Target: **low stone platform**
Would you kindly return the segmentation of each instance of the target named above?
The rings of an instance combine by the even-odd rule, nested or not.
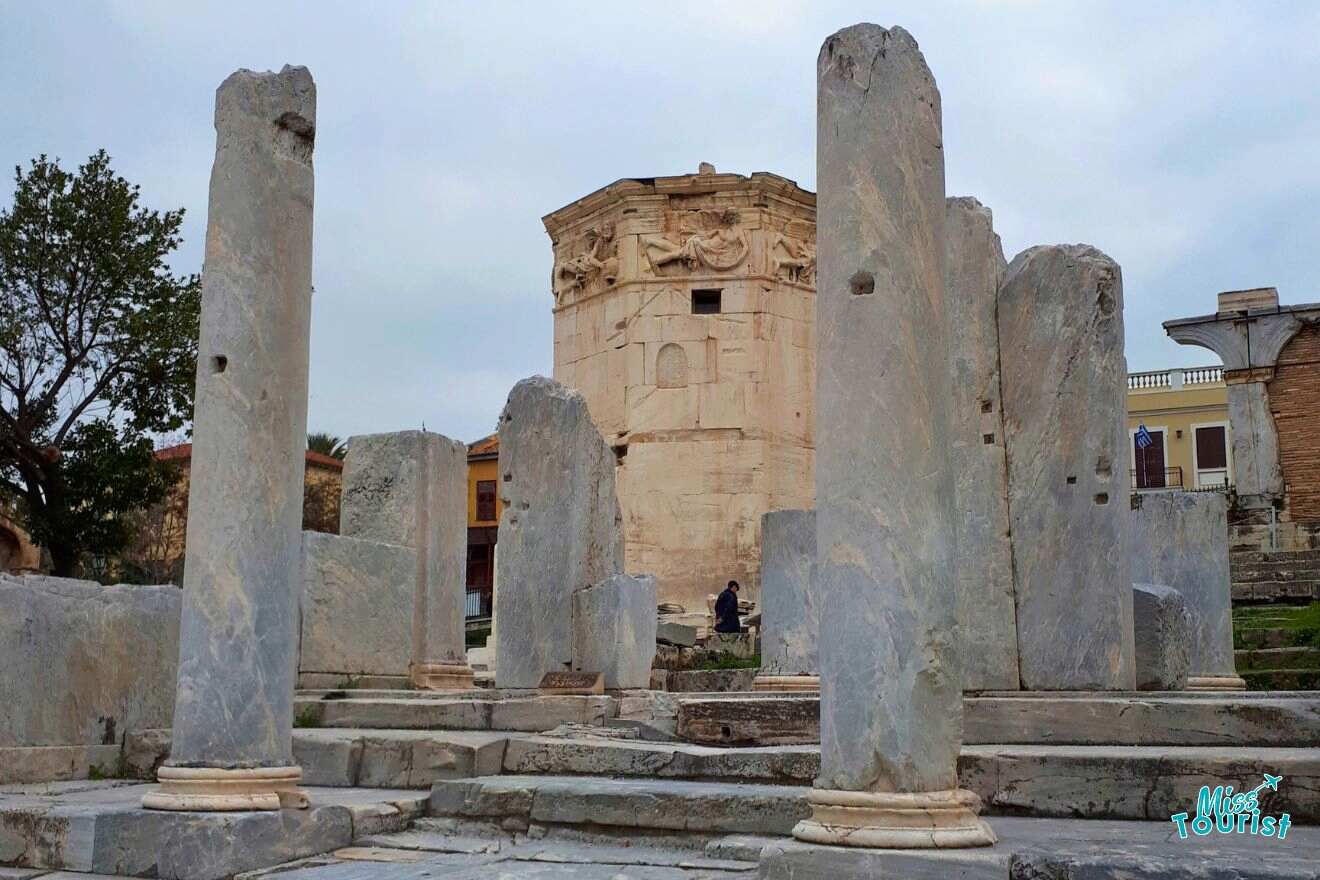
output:
[[[1170,822],[1118,822],[998,817],[988,820],[999,840],[995,847],[967,850],[867,850],[784,841],[768,845],[761,853],[759,877],[763,880],[864,880],[899,877],[905,880],[1103,880],[1192,880],[1197,877],[1239,880],[1314,880],[1320,860],[1320,829],[1293,827],[1284,840],[1235,834],[1216,834],[1179,840]]]
[[[1231,693],[1191,692],[1006,692],[971,695],[964,698],[964,743],[972,744],[1132,745],[1305,747],[1320,744],[1320,691],[1276,691]],[[817,696],[796,694],[699,695],[677,698],[676,732],[687,741],[711,745],[819,743],[819,701]]]
[[[623,691],[602,695],[543,695],[534,690],[392,691],[357,690],[300,691],[295,702],[295,716],[299,727],[332,727],[413,729],[543,731],[565,724],[603,725],[606,721],[640,709],[648,710],[655,699],[650,691]]]
[[[0,787],[0,865],[180,880],[215,880],[347,846],[358,836],[402,830],[425,809],[425,798],[415,792],[380,789],[307,789],[313,806],[306,810],[224,813],[161,812],[141,809],[142,796],[152,785],[108,781]]]

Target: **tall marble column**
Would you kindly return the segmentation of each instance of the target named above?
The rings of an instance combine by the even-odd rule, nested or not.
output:
[[[953,482],[948,460],[950,372],[943,276],[945,207],[940,94],[915,40],[904,30],[861,23],[827,38],[818,59],[817,511],[818,591],[830,623],[819,648],[821,684],[821,772],[809,796],[813,816],[795,826],[794,837],[811,842],[870,847],[955,847],[993,844],[994,834],[977,815],[979,799],[957,786],[956,764],[961,742],[961,677],[955,640],[956,612],[953,548]]]
[[[143,797],[146,808],[177,810],[257,810],[306,805],[291,747],[298,627],[299,564],[306,429],[312,243],[315,86],[307,68],[286,66],[279,74],[238,70],[220,85],[216,98],[217,149],[211,180],[203,283],[179,664],[171,756],[158,773],[161,787]]]
[[[426,462],[425,476],[419,491],[420,540],[418,546],[418,576],[413,619],[413,650],[409,678],[415,687],[427,689],[473,688],[473,673],[466,659],[464,615],[466,588],[467,508],[467,452],[465,444],[434,434],[426,434],[423,449]]]

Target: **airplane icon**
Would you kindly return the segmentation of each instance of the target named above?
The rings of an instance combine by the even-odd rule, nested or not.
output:
[[[1268,787],[1274,791],[1278,792],[1278,786],[1284,777],[1280,776],[1273,776],[1265,772],[1263,787]]]

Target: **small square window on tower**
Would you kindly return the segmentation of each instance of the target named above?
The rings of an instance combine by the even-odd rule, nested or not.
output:
[[[721,310],[721,289],[693,289],[692,294],[692,314],[719,314]]]

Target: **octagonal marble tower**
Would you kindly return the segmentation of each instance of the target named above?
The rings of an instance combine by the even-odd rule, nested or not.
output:
[[[620,180],[542,218],[553,244],[554,378],[584,394],[596,425],[618,457],[617,488],[625,520],[626,570],[656,574],[658,599],[697,611],[732,578],[741,582],[744,598],[759,594],[760,518],[766,511],[813,506],[814,307],[816,263],[815,195],[772,173],[721,174],[705,162],[695,175]]]

